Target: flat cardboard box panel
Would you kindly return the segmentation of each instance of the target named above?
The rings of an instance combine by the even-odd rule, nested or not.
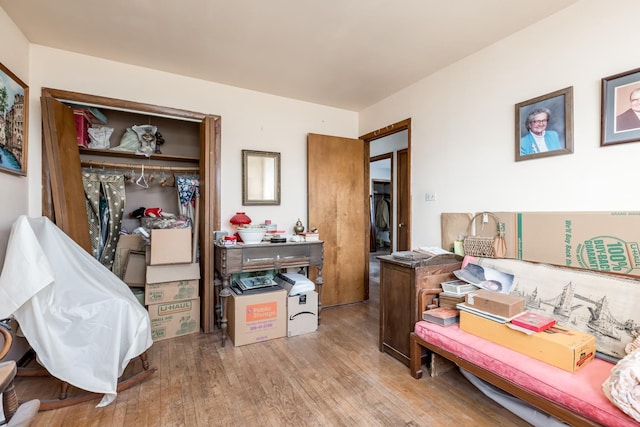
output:
[[[228,334],[235,347],[287,336],[287,320],[286,303],[287,293],[285,289],[246,295],[237,295],[233,292],[227,302],[228,314]]]
[[[144,251],[146,246],[146,241],[141,235],[135,234],[130,235],[122,235],[120,236],[117,244],[116,251],[112,268],[112,272],[121,278],[123,278],[124,272],[124,267],[127,261],[127,256],[130,251]]]
[[[505,324],[499,323],[465,311],[460,311],[460,329],[474,335],[503,346],[549,364],[570,372],[576,372],[594,358],[596,350],[595,336],[556,325],[546,331],[528,335],[522,332],[511,329]]]
[[[525,301],[522,297],[500,293],[483,289],[479,289],[466,295],[465,300],[465,304],[482,311],[507,318],[513,317],[525,311]]]
[[[200,267],[199,263],[190,263],[185,264],[146,266],[146,284],[156,283],[173,282],[183,280],[193,280],[200,279]]]
[[[149,283],[145,286],[144,293],[144,303],[148,305],[176,301],[191,299],[195,298],[199,296],[199,280],[195,279],[196,280],[182,280],[170,282],[156,283]]]
[[[151,229],[151,248],[149,265],[155,265],[189,263],[192,261],[191,232],[191,228],[179,228],[175,229]]]
[[[521,259],[547,263],[634,275],[640,275],[640,211],[615,211],[613,212],[546,212],[518,213],[517,259]]]
[[[507,257],[530,261],[566,266],[585,268],[598,271],[606,271],[640,276],[640,211],[604,211],[595,212],[496,212],[497,216],[504,222],[506,227]],[[469,213],[443,213],[441,217],[442,237],[442,247],[448,250],[453,247],[453,241],[459,237],[468,234]],[[490,235],[490,227],[486,230],[477,230],[477,235]]]
[[[314,291],[309,292],[287,297],[287,336],[291,337],[315,331],[318,329],[318,294]]]
[[[127,257],[126,263],[124,267],[124,273],[122,279],[127,284],[132,287],[144,287],[146,279],[145,275],[146,269],[145,253],[137,251],[129,251]]]
[[[148,306],[148,310],[151,323],[151,333],[154,341],[158,341],[183,335],[200,332],[200,298],[194,299],[167,303],[153,304]]]

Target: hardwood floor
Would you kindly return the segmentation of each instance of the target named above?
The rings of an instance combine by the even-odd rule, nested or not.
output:
[[[39,413],[33,426],[324,426],[525,426],[529,425],[481,394],[456,369],[436,378],[413,379],[406,366],[378,350],[378,288],[374,277],[371,288],[371,300],[365,303],[322,310],[322,324],[317,332],[290,338],[282,338],[241,347],[233,347],[229,339],[222,348],[219,330],[212,334],[194,334],[155,343],[149,351],[149,361],[159,370],[150,379],[119,394],[115,402],[105,408],[95,408],[97,400],[58,410]],[[17,390],[21,399],[39,397],[56,392],[52,382],[44,383],[42,379],[18,378]],[[132,367],[139,370],[139,361]]]

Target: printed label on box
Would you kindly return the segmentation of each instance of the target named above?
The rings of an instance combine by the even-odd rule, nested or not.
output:
[[[245,319],[247,323],[259,321],[269,319],[273,319],[277,318],[277,305],[278,307],[277,301],[268,302],[259,304],[247,305],[245,313],[246,317]]]
[[[276,327],[276,319],[269,319],[271,320],[266,320],[249,323],[245,324],[245,332],[254,334],[263,331],[268,331]],[[266,336],[263,337],[257,336],[255,338],[256,341],[260,341],[269,338]]]
[[[192,300],[188,300],[186,301],[182,301],[173,303],[163,304],[159,304],[157,308],[157,312],[158,316],[165,316],[174,314],[182,312],[189,312],[192,308]]]
[[[614,211],[612,212],[573,212],[519,213],[515,214],[516,224],[516,258],[521,259],[584,268],[596,271],[612,272],[624,274],[640,275],[640,211]]]

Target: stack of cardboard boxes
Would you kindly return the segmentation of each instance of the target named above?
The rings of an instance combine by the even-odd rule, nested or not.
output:
[[[240,346],[286,336],[290,337],[316,331],[318,327],[318,296],[313,283],[302,274],[277,274],[275,281],[282,287],[278,289],[255,293],[239,294],[233,290],[228,302],[228,334],[235,346]]]
[[[157,341],[200,331],[200,307],[199,288],[200,270],[199,263],[193,262],[192,251],[192,228],[176,228],[174,229],[152,229],[150,235],[150,243],[143,252],[129,250],[127,263],[122,279],[131,286],[139,286],[142,280],[144,288],[144,303],[147,307],[151,323],[152,339]]]

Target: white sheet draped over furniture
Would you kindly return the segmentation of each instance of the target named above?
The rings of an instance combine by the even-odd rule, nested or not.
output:
[[[46,217],[32,218],[21,216],[12,226],[4,265],[0,279],[0,318],[15,316],[26,339],[37,354],[38,362],[55,377],[83,390],[105,394],[98,406],[106,406],[115,399],[118,380],[130,360],[140,355],[152,345],[148,313],[138,301],[125,283],[79,246]]]

